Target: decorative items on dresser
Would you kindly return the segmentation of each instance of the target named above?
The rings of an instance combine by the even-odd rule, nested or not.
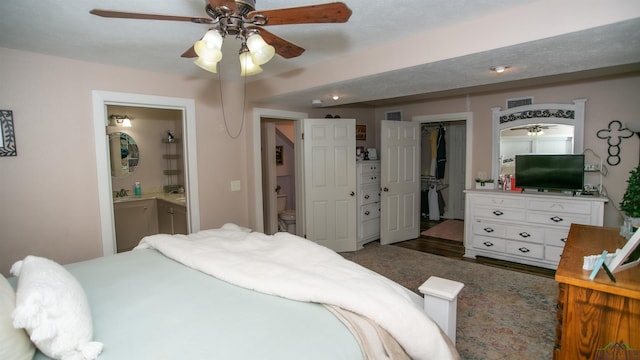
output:
[[[526,193],[483,190],[466,190],[465,223],[465,257],[482,256],[547,268],[553,269],[557,267],[571,224],[575,223],[602,226],[604,215],[604,204],[608,201],[606,197],[594,196],[575,196],[545,192]]]
[[[380,161],[358,161],[356,166],[357,178],[357,247],[361,249],[364,244],[380,238]]]
[[[615,273],[615,283],[606,275],[604,270],[600,270],[593,280],[589,278],[591,271],[583,270],[584,256],[600,254],[605,250],[613,254],[618,248],[622,248],[627,240],[619,235],[619,229],[573,224],[556,271],[555,279],[559,284],[558,311],[558,324],[556,328],[556,340],[553,356],[554,360],[571,359],[640,359],[640,267],[633,267]]]

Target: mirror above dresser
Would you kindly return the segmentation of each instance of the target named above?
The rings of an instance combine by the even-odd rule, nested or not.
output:
[[[572,104],[536,104],[516,107],[503,110],[498,107],[492,108],[493,120],[492,151],[492,179],[499,179],[501,175],[515,175],[515,155],[532,154],[578,154],[583,152],[584,124],[584,115],[586,99],[575,99]]]

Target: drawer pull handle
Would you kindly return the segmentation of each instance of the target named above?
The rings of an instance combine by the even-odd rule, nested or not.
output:
[[[482,243],[484,244],[484,245],[488,247],[494,246],[494,244],[488,241],[486,241]]]
[[[555,217],[552,217],[549,219],[557,223],[563,221],[563,219],[557,216],[553,216]]]
[[[370,215],[370,213],[368,210],[363,213],[366,215]]]
[[[490,233],[494,232],[494,229],[487,227],[483,229],[485,232]]]
[[[504,213],[499,210],[495,210],[494,212],[493,210],[493,214],[497,216],[500,216],[504,214]]]
[[[529,249],[525,247],[520,247],[522,248],[517,249],[523,253],[527,253],[531,251]]]
[[[524,238],[527,238],[531,236],[529,233],[525,232],[523,232],[519,233],[520,236]]]
[[[566,236],[565,238],[561,238],[560,241],[564,243],[566,243],[567,239]]]
[[[364,196],[365,199],[369,199],[370,197],[368,194]]]

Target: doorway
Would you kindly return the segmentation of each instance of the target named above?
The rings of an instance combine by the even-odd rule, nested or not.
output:
[[[446,137],[446,163],[444,175],[442,179],[426,176],[431,174],[432,168],[430,162],[422,161],[422,188],[423,192],[421,198],[421,234],[430,228],[434,227],[448,219],[464,220],[464,190],[472,187],[471,167],[471,155],[473,122],[472,113],[468,112],[455,113],[412,117],[414,121],[420,122],[422,131],[422,154],[433,152],[432,148],[424,149],[431,144],[425,138],[430,140],[433,135],[432,131],[437,131],[441,126],[445,129]],[[432,195],[432,208],[439,212],[434,216],[429,217],[429,211],[423,211],[429,208],[429,196],[428,191],[432,189],[436,191]],[[430,169],[424,169],[427,165]]]
[[[105,128],[108,124],[108,106],[138,107],[179,110],[182,114],[182,130],[184,139],[183,150],[185,162],[185,189],[188,214],[187,225],[189,232],[196,232],[200,230],[199,202],[197,176],[197,147],[195,133],[195,103],[193,99],[155,96],[115,92],[92,91],[93,102],[94,136],[96,147],[96,158],[102,243],[103,247],[103,255],[115,254],[116,250],[111,177],[111,166],[109,162],[109,143]]]
[[[300,186],[297,175],[296,161],[296,121],[284,119],[262,118],[261,123],[262,170],[263,210],[263,221],[266,234],[273,234],[279,231],[284,231],[298,234],[296,207],[296,188]],[[284,212],[284,216],[279,215]]]

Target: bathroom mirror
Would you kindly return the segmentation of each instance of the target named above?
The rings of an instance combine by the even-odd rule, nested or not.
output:
[[[503,110],[499,108],[492,108],[493,121],[492,168],[492,179],[498,179],[503,175],[515,175],[515,155],[526,154],[579,154],[583,152],[584,116],[586,99],[575,99],[572,104],[538,104],[522,106]]]
[[[128,134],[121,132],[116,132],[109,134],[109,141],[111,165],[111,173],[113,177],[120,178],[129,176],[138,164],[139,160],[139,149],[134,139]]]

